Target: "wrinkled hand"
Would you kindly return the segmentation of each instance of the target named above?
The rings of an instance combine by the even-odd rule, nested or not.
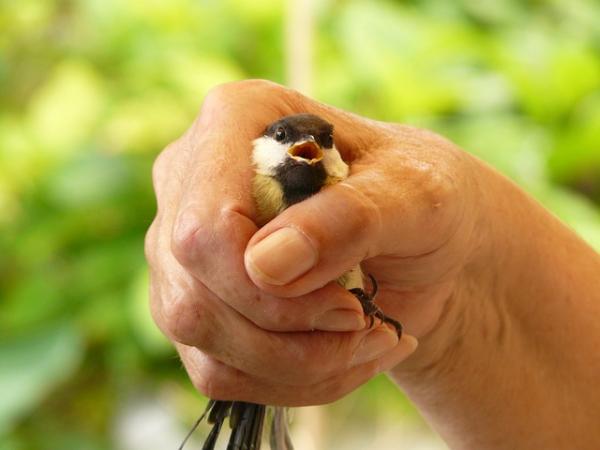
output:
[[[405,334],[400,341],[392,328],[383,324],[368,330],[359,302],[352,295],[332,281],[358,263],[378,280],[380,291],[377,302],[388,315],[402,322],[407,333],[421,338],[437,327],[456,288],[460,274],[477,244],[475,194],[469,158],[445,140],[422,130],[370,121],[318,103],[275,84],[261,81],[246,81],[217,87],[207,95],[198,119],[181,139],[167,147],[156,160],[153,176],[159,210],[146,238],[146,252],[151,268],[151,301],[153,317],[163,332],[174,341],[192,381],[199,390],[213,399],[232,399],[291,406],[332,402],[351,391],[379,372],[391,369],[409,356],[417,346],[414,337]],[[351,165],[350,178],[285,211],[261,229],[257,228],[250,184],[254,173],[250,161],[251,143],[267,125],[282,116],[311,111],[334,123],[337,148]]]

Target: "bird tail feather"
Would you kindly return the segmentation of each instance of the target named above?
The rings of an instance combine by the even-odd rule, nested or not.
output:
[[[274,407],[270,435],[270,444],[271,450],[293,450],[293,447],[289,433],[288,420],[287,408],[279,407]]]
[[[266,414],[266,406],[252,403],[244,402],[218,401],[210,400],[204,412],[194,425],[179,448],[181,450],[190,436],[204,418],[208,416],[207,422],[213,426],[201,450],[214,450],[225,420],[229,417],[229,422],[231,429],[227,450],[260,450]],[[294,450],[289,433],[287,408],[275,407],[270,409],[270,443],[271,450]]]
[[[259,450],[261,445],[262,433],[266,407],[258,404],[243,402],[234,402],[231,412],[230,419],[231,433],[228,445],[226,450]]]
[[[214,401],[210,410],[208,418],[208,423],[212,423],[213,426],[203,446],[202,450],[214,450],[216,444],[223,424],[229,413],[232,407],[232,402],[226,401]]]

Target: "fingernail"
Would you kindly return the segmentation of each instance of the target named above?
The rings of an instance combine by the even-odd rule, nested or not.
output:
[[[313,321],[313,328],[318,330],[327,331],[336,331],[340,332],[347,331],[355,331],[364,329],[365,325],[364,315],[352,310],[343,309],[342,309],[328,311],[315,317]]]
[[[249,250],[246,257],[248,270],[253,272],[256,277],[270,284],[277,285],[284,285],[299,277],[313,267],[317,261],[317,252],[305,236],[294,228],[286,227],[276,231],[261,241]]]
[[[370,361],[375,359],[382,355],[399,343],[397,334],[388,327],[384,325],[378,327],[365,336],[355,352],[353,359],[353,365],[356,365]]]

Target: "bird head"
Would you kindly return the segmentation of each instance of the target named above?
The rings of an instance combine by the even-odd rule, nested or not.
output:
[[[261,223],[265,223],[283,210],[319,192],[325,185],[337,182],[347,177],[348,167],[335,147],[333,136],[333,125],[318,116],[310,114],[299,114],[284,117],[267,126],[261,137],[254,140],[252,158],[256,172],[254,183],[254,195]]]
[[[334,145],[333,130],[333,125],[318,116],[311,114],[298,114],[284,117],[267,126],[262,136],[254,141],[253,160],[257,173],[274,177],[281,173],[294,168],[312,172],[323,171],[326,176],[336,176],[342,178],[347,175],[347,168]]]

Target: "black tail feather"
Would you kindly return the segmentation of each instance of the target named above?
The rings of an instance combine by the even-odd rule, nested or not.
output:
[[[208,417],[208,422],[214,424],[203,446],[203,450],[214,450],[216,444],[223,424],[229,413],[232,406],[232,402],[226,401],[214,401]]]
[[[235,402],[232,408],[230,423],[232,430],[227,450],[258,450],[260,449],[265,412],[266,409],[264,405],[242,402]]]
[[[219,421],[215,423],[204,443],[202,450],[214,450],[222,427],[223,421]]]
[[[247,415],[252,406],[242,402],[237,402],[233,405],[230,419],[231,435],[228,443],[227,450],[241,450],[245,439],[246,430],[249,424]]]
[[[242,402],[220,401],[210,400],[204,412],[194,425],[180,446],[178,450],[182,450],[184,446],[201,421],[208,415],[207,422],[214,425],[211,430],[202,447],[203,450],[214,450],[224,422],[229,417],[230,426],[232,430],[228,444],[227,450],[260,450],[262,438],[264,421],[266,413],[266,406],[252,403]]]
[[[207,421],[211,424],[215,424],[219,421],[222,421],[228,416],[233,403],[234,402],[228,401],[213,401],[212,407],[209,413]]]
[[[249,450],[259,450],[261,446],[264,422],[266,414],[266,406],[262,405],[258,405],[257,419],[254,426],[251,441],[251,445]]]

